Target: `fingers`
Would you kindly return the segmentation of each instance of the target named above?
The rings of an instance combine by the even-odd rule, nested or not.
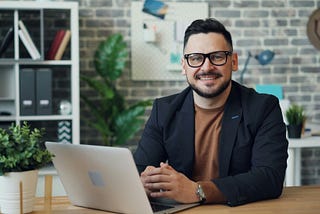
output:
[[[195,193],[196,192],[197,184],[189,179],[184,175],[173,169],[169,164],[165,163],[160,163],[159,167],[148,166],[141,174],[141,179],[144,187],[148,195],[152,197],[164,197],[172,199],[184,203],[188,203],[197,201],[198,199]]]
[[[160,167],[166,169],[170,170],[174,170],[169,164],[161,162],[160,165]]]
[[[159,167],[148,166],[141,174],[141,180],[144,187],[147,193],[149,194],[152,192],[161,192],[164,190],[170,190],[172,184],[170,176],[175,172],[172,167],[165,163],[161,163]],[[159,194],[162,195],[159,197],[163,197],[163,194]]]

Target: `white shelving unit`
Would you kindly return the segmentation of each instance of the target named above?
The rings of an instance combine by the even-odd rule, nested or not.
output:
[[[59,4],[52,2],[16,2],[2,1],[0,5],[0,15],[4,12],[10,17],[6,19],[12,19],[12,24],[14,27],[13,52],[13,57],[0,58],[0,111],[11,112],[10,116],[0,116],[0,122],[14,122],[19,124],[23,121],[60,121],[64,120],[71,121],[72,125],[72,143],[77,144],[80,142],[79,135],[79,43],[78,6],[78,2],[59,2]],[[65,72],[70,72],[70,82],[68,83],[70,87],[70,101],[72,105],[72,111],[71,115],[60,115],[57,111],[58,106],[52,106],[54,112],[49,115],[21,115],[20,110],[20,101],[19,78],[20,70],[25,67],[30,68],[48,68],[53,69],[53,72],[59,72],[60,67],[67,71]],[[48,49],[45,45],[45,37],[49,37],[51,26],[47,26],[45,22],[47,11],[51,12],[55,10],[65,12],[64,14],[69,15],[69,26],[72,34],[70,42],[70,58],[59,60],[45,60],[45,54]],[[40,36],[40,41],[33,39],[41,54],[40,60],[32,60],[31,58],[21,57],[21,48],[23,45],[18,36],[18,22],[22,14],[25,16],[28,12],[32,13],[31,17],[33,20],[29,23],[39,22],[38,33]],[[28,24],[28,17],[22,17],[24,22]],[[53,40],[54,33],[51,32],[51,40]],[[31,35],[34,25],[32,29],[28,29]],[[6,29],[4,25],[0,28]],[[53,32],[58,29],[52,29]],[[56,98],[57,104],[59,98]]]
[[[10,113],[10,115],[0,115],[0,124],[2,128],[8,126],[12,123],[19,124],[25,121],[29,121],[32,127],[43,128],[48,129],[51,134],[48,139],[44,136],[45,140],[54,141],[58,141],[58,123],[61,121],[71,121],[71,143],[76,144],[80,144],[79,105],[79,35],[78,2],[73,2],[25,1],[1,1],[0,8],[0,18],[1,22],[0,31],[0,45],[6,30],[13,26],[14,31],[14,35],[12,43],[0,59],[0,112]],[[21,70],[26,68],[37,69],[48,69],[52,70],[52,114],[44,115],[25,115],[21,113],[20,104],[20,76]],[[56,33],[59,28],[68,28],[71,32],[71,38],[63,58],[60,60],[46,60],[46,54]],[[29,55],[19,37],[18,32],[19,28],[18,21],[23,20],[35,44],[41,55],[40,59],[34,60]],[[72,110],[71,115],[63,115],[59,113],[59,103],[66,99],[71,102]],[[48,174],[57,174],[53,168],[39,173],[39,184],[43,183],[43,175]],[[55,177],[53,187],[55,189]],[[58,196],[63,190],[56,194]]]

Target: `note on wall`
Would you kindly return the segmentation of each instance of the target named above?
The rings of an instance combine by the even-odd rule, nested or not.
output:
[[[185,80],[185,77],[181,73],[181,60],[183,45],[183,38],[185,29],[193,20],[201,18],[202,19],[208,17],[208,3],[170,2],[165,2],[168,6],[164,18],[160,18],[142,11],[143,9],[143,2],[132,2],[131,11],[132,15],[131,24],[131,29],[132,67],[132,80]]]

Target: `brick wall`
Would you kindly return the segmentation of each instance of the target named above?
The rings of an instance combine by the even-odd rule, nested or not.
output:
[[[238,52],[240,61],[239,70],[242,70],[248,51],[256,54],[265,49],[271,49],[277,54],[271,64],[264,66],[259,65],[255,59],[251,58],[244,81],[247,86],[252,87],[256,84],[281,84],[284,89],[284,97],[292,102],[303,105],[307,112],[309,122],[320,123],[320,67],[320,52],[311,45],[306,35],[306,25],[309,17],[314,10],[320,6],[320,0],[206,0],[200,2],[208,2],[210,16],[218,19],[224,23],[233,35],[235,52]],[[116,32],[120,32],[124,35],[130,49],[130,20],[131,14],[130,10],[131,0],[79,0],[80,46],[80,63],[81,73],[94,73],[92,61],[93,54],[99,42],[103,40],[109,35]],[[118,87],[129,101],[133,101],[146,98],[153,98],[178,92],[186,86],[185,82],[173,81],[131,81],[130,76],[130,59],[128,67],[120,81],[118,81]],[[302,149],[302,184],[320,184],[320,149]],[[100,144],[101,140],[95,131],[87,127],[81,119],[81,143],[90,144]],[[81,104],[81,118],[90,117],[90,113]],[[81,93],[92,96],[93,92],[81,85]],[[138,137],[127,144],[136,145]],[[234,79],[238,81],[240,72],[234,74]]]

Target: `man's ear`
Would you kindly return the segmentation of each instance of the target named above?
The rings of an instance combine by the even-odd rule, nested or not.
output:
[[[181,59],[181,66],[182,68],[181,73],[182,75],[186,75],[186,68],[187,64],[186,66],[186,60],[182,58]]]
[[[238,71],[238,57],[237,53],[233,53],[232,56],[232,71],[236,71],[234,72]]]

